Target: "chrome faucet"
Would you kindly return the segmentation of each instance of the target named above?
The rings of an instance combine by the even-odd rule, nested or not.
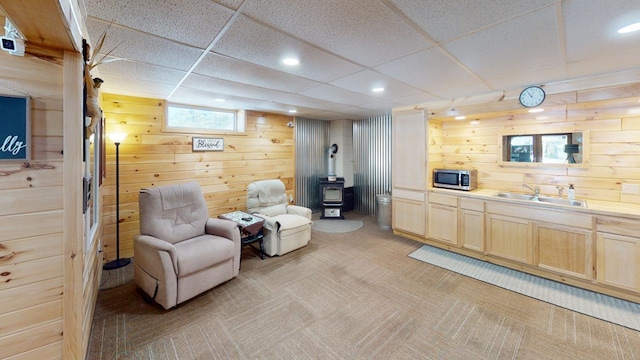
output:
[[[558,190],[558,197],[562,199],[563,195],[563,187],[558,185],[557,187],[556,185],[556,189]]]
[[[527,188],[532,191],[533,191],[535,196],[539,196],[540,195],[540,191],[539,186],[535,185],[534,184],[534,188],[526,184],[522,184],[523,188]]]

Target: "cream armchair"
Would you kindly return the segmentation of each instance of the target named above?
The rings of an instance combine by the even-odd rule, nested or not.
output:
[[[249,213],[255,214],[265,219],[264,230],[264,251],[268,256],[282,255],[307,245],[311,237],[311,210],[305,207],[293,205],[289,206],[284,183],[278,179],[258,181],[250,184],[247,189],[247,209]]]
[[[194,182],[141,189],[139,196],[140,234],[134,238],[134,279],[138,286],[147,294],[166,309],[171,308],[238,275],[239,269],[241,242],[239,230],[235,222],[221,219],[209,218],[207,205],[199,185]]]

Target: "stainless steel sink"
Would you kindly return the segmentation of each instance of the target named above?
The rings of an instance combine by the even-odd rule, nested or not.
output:
[[[509,199],[524,200],[531,200],[535,197],[533,195],[514,193],[509,193],[503,192],[505,193],[499,193],[495,196],[505,198]]]
[[[496,194],[497,198],[498,197],[509,199],[531,201],[569,206],[587,207],[587,203],[585,200],[565,199],[557,198],[542,196],[536,196],[528,194],[512,193],[506,192]]]
[[[541,202],[556,204],[571,206],[587,207],[587,204],[585,200],[567,199],[556,198],[548,197],[538,197],[538,201]]]

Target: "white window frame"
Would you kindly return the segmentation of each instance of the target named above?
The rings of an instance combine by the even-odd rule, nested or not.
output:
[[[166,103],[162,131],[165,132],[186,133],[209,134],[241,134],[245,132],[246,126],[246,118],[244,110],[237,110],[217,108],[197,106],[185,104],[171,103]],[[224,129],[202,128],[181,127],[169,125],[169,108],[171,107],[182,108],[216,112],[233,113],[234,115],[234,130]]]

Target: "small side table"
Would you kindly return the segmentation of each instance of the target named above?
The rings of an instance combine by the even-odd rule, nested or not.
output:
[[[261,260],[264,260],[263,235],[262,229],[265,220],[263,218],[240,211],[234,211],[234,212],[223,214],[218,216],[219,218],[224,219],[231,220],[237,223],[241,234],[241,241],[242,245],[247,245],[259,240]]]

